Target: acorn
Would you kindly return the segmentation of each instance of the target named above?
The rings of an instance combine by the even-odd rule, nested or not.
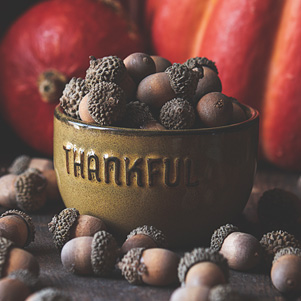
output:
[[[128,72],[124,64],[123,60],[116,56],[108,56],[98,59],[90,55],[90,66],[86,71],[86,75],[85,79],[89,90],[93,89],[94,87],[102,82],[109,82],[114,83],[120,87],[125,93],[125,98],[129,101],[133,99],[135,95],[136,89],[136,85],[131,77]]]
[[[27,169],[32,168],[38,169],[41,173],[47,170],[52,170],[54,169],[52,160],[44,158],[33,158],[29,156],[25,155],[21,155],[16,158],[15,159],[9,167],[8,172],[12,174],[19,175],[25,172]]]
[[[174,252],[167,249],[161,248],[151,248],[147,249],[143,248],[133,248],[127,252],[117,266],[121,270],[122,274],[125,278],[130,284],[145,284],[157,286],[167,286],[178,282],[177,275],[177,267],[180,259],[178,255]]]
[[[259,199],[257,207],[258,216],[259,220],[262,225],[267,231],[271,231],[275,229],[282,229],[286,231],[294,233],[297,230],[300,223],[299,219],[300,213],[300,201],[297,195],[283,189],[278,188],[274,188],[265,191]]]
[[[29,245],[34,240],[35,234],[35,227],[30,216],[23,212],[18,210],[9,210],[5,212],[0,216],[0,236],[4,237],[12,241],[16,247],[24,247]]]
[[[239,231],[237,227],[231,224],[227,224],[215,230],[211,238],[211,243],[210,248],[221,253],[228,261],[229,268],[240,271],[244,271],[252,269],[257,266],[260,262],[262,258],[263,251],[261,245],[257,239],[252,235],[247,233],[243,233]]]
[[[137,90],[137,99],[155,109],[159,109],[168,101],[174,98],[183,98],[187,100],[191,100],[193,95],[194,95],[198,80],[202,75],[202,73],[193,71],[184,65],[175,63],[164,71],[166,72],[160,72],[152,74],[144,78],[139,84]]]
[[[155,63],[151,57],[151,56],[145,53],[138,52],[128,55],[123,61],[125,66],[129,74],[137,85],[138,85],[141,80],[147,76],[156,72],[156,68]]]
[[[61,260],[65,268],[70,272],[81,275],[94,275],[103,277],[109,275],[113,270],[117,259],[119,255],[119,250],[115,238],[109,233],[103,230],[95,233],[93,237],[89,236],[83,236],[74,238],[68,241],[63,247],[61,253]]]
[[[123,122],[124,126],[132,128],[150,129],[163,130],[165,129],[161,124],[157,122],[150,110],[148,106],[148,105],[137,100],[136,101],[132,101],[126,104],[126,111],[125,116]]]
[[[229,301],[227,300],[236,301],[243,301],[250,300],[248,297],[242,294],[241,294],[230,286],[229,284],[221,284],[212,288],[209,293],[208,300],[209,301]]]
[[[26,270],[16,270],[8,275],[8,276],[0,280],[0,300],[7,301],[12,300],[16,301],[17,300],[25,300],[31,293],[31,291],[37,282],[37,277],[28,271]]]
[[[195,57],[187,60],[184,64],[191,69],[199,71],[202,69],[203,73],[203,77],[199,79],[196,90],[193,103],[197,103],[205,94],[212,92],[222,92],[222,84],[220,79],[218,75],[218,70],[216,66],[215,62],[204,57]]]
[[[30,253],[20,248],[14,247],[13,242],[8,239],[4,237],[0,237],[0,278],[4,277],[8,275],[12,272],[18,270],[27,270],[33,274],[34,276],[38,276],[40,268],[39,269],[39,264],[35,257]]]
[[[239,123],[246,120],[247,118],[245,113],[242,107],[239,102],[235,98],[231,97],[228,98],[231,100],[233,108],[232,115],[232,119],[231,123]]]
[[[163,126],[168,129],[174,130],[181,129],[188,129],[192,128],[195,122],[195,113],[194,109],[191,104],[187,101],[181,98],[174,98],[174,99],[167,101],[162,107],[160,111],[160,121]]]
[[[25,301],[68,301],[72,301],[73,299],[64,291],[60,290],[56,288],[48,287],[50,288],[45,288],[34,293],[27,297]]]
[[[277,290],[284,294],[297,295],[301,294],[301,249],[299,248],[287,247],[289,248],[284,248],[278,251],[275,255],[272,266],[271,273],[271,279],[273,284]]]
[[[189,252],[185,253],[181,259],[178,268],[178,277],[180,281],[182,286],[203,286],[212,287],[219,284],[223,284],[228,282],[229,267],[228,266],[227,260],[222,254],[217,251],[213,250],[209,248],[196,248]]]
[[[106,230],[106,226],[104,222],[100,219],[96,217],[89,215],[80,215],[79,211],[74,208],[67,208],[63,210],[57,215],[54,215],[52,219],[48,224],[48,229],[53,235],[53,239],[55,246],[59,249],[61,249],[67,241],[74,238],[84,236],[94,236],[95,233],[102,230]]]
[[[122,119],[125,113],[126,106],[126,102],[124,93],[122,89],[114,83],[108,82],[100,82],[94,86],[93,86],[87,95],[86,94],[80,103],[79,108],[79,115],[82,121],[89,123],[96,123],[103,126],[113,125],[117,125]]]
[[[60,105],[62,108],[65,114],[74,118],[79,119],[79,105],[83,97],[89,92],[88,88],[84,79],[80,78],[73,77],[66,85],[63,91],[63,93],[59,100],[60,100]]]
[[[167,246],[167,241],[165,236],[164,233],[153,226],[143,225],[145,226],[138,227],[130,232],[126,240],[123,244],[121,248],[121,253],[123,254],[127,253],[130,249],[135,248],[145,248],[143,249],[152,248],[166,248]]]
[[[175,290],[172,294],[170,298],[170,301],[203,301],[201,300],[207,301],[209,296],[210,288],[206,286],[183,286],[185,287],[180,287]]]
[[[160,72],[164,72],[166,69],[172,65],[172,63],[168,60],[167,59],[157,55],[151,55],[151,57],[153,60],[155,64],[156,70],[155,72],[157,73]]]
[[[8,174],[0,178],[0,205],[6,208],[18,208],[26,212],[32,212],[36,211],[40,209],[45,205],[47,196],[46,191],[47,180],[39,170],[34,168],[30,168],[26,170],[26,171],[19,175],[12,174]]]
[[[295,236],[287,232],[287,231],[280,230],[278,231],[272,231],[267,233],[263,235],[260,241],[260,243],[264,250],[264,256],[265,262],[268,267],[270,266],[276,253],[281,249],[289,247],[298,248],[300,247],[300,243],[295,237]]]
[[[229,97],[219,92],[212,92],[204,95],[198,102],[196,108],[200,121],[207,127],[214,127],[226,125],[231,123],[232,117],[233,107],[232,102]]]

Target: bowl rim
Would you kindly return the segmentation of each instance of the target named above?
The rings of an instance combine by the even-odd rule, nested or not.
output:
[[[82,121],[74,118],[65,114],[62,108],[59,103],[55,108],[54,113],[54,118],[60,121],[68,124],[73,126],[77,129],[81,128],[84,129],[88,129],[106,131],[116,134],[124,134],[147,135],[168,135],[166,136],[175,135],[200,134],[225,132],[232,131],[236,131],[243,128],[251,126],[259,122],[259,118],[260,114],[258,110],[251,107],[247,105],[239,103],[244,110],[250,117],[244,121],[237,123],[222,126],[206,128],[185,129],[175,130],[163,130],[143,129],[129,128],[113,126],[102,126],[95,124],[89,124]]]

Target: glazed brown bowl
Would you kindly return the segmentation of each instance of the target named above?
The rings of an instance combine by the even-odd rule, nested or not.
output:
[[[90,125],[66,116],[58,105],[54,114],[54,165],[62,198],[66,207],[75,207],[82,214],[89,214],[102,218],[110,231],[121,242],[134,228],[144,225],[152,225],[164,232],[171,247],[199,246],[209,239],[215,229],[224,223],[231,222],[243,209],[250,195],[257,164],[258,132],[259,115],[257,111],[247,106],[243,106],[248,118],[245,122],[220,127],[183,130],[173,130],[159,131]]]

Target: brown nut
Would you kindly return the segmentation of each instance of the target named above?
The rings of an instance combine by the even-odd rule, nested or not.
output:
[[[29,296],[28,297],[25,301],[40,301],[44,300],[51,301],[57,301],[55,300],[62,301],[72,301],[73,299],[67,295],[67,293],[61,290],[54,288],[45,288],[41,290],[34,293]]]
[[[223,225],[219,229],[215,230],[211,238],[211,248],[220,252],[228,261],[228,266],[232,269],[243,271],[249,270],[257,266],[260,262],[262,258],[263,250],[258,240],[253,236],[247,233],[239,232],[238,228],[230,224]]]
[[[147,76],[156,72],[156,68],[155,64],[153,60],[148,54],[144,53],[137,52],[129,55],[123,61],[126,68],[129,74],[133,79],[136,84],[139,84],[140,81]]]
[[[232,123],[239,123],[246,120],[246,115],[244,111],[239,102],[235,99],[231,97],[230,98],[231,102],[232,101],[233,110],[232,115]]]
[[[9,174],[4,176],[0,178],[0,205],[7,208],[18,208],[26,212],[32,212],[36,211],[40,209],[45,205],[46,201],[46,189],[47,180],[40,171],[34,168],[30,168],[26,170],[26,171],[19,175]]]
[[[203,124],[207,127],[214,127],[226,125],[230,123],[232,119],[233,106],[231,101],[229,97],[219,92],[212,92],[203,96],[198,102],[196,107],[199,118],[202,124]]]
[[[276,253],[273,263],[271,271],[271,278],[272,282],[276,289],[282,293],[287,294],[301,294],[301,249],[297,248],[285,248]]]
[[[22,249],[13,246],[13,242],[3,237],[0,237],[0,278],[4,277],[17,270],[27,270],[35,276],[39,276],[39,271],[40,269],[39,264],[35,257],[30,253]]]
[[[28,245],[34,240],[35,234],[35,228],[30,217],[25,213],[21,211],[17,210],[9,210],[5,212],[0,216],[0,236],[4,237],[10,240],[18,247],[23,247]]]
[[[145,248],[143,249],[152,248],[163,248],[167,246],[167,243],[166,238],[162,231],[159,230],[152,226],[145,225],[143,226],[135,229],[128,235],[126,240],[123,244],[121,248],[121,253],[123,254],[127,253],[130,249],[135,248]]]
[[[93,237],[85,236],[74,238],[67,242],[62,249],[61,254],[61,260],[65,268],[70,272],[82,275],[89,275],[106,276],[112,272],[116,261],[119,254],[119,250],[116,241],[112,235],[105,231],[98,231]]]
[[[145,284],[159,286],[165,286],[173,284],[178,282],[177,275],[177,268],[179,260],[179,256],[175,253],[169,250],[161,248],[152,248],[148,249],[140,248],[133,248],[126,254],[118,264],[118,268],[121,270],[122,274],[130,284]]]
[[[172,65],[172,63],[168,60],[167,59],[157,55],[151,55],[151,57],[153,60],[155,64],[156,70],[155,72],[157,73],[160,72],[164,72],[168,67]]]
[[[183,287],[180,287],[175,290],[172,294],[170,300],[171,301],[207,301],[209,296],[210,288],[205,286],[188,286]]]
[[[52,169],[48,169],[50,170],[46,170],[42,173],[45,178],[46,178],[47,182],[45,189],[46,193],[47,200],[51,202],[61,200],[61,196],[58,187],[57,180],[55,171]]]
[[[77,237],[84,236],[94,236],[95,233],[102,230],[106,230],[106,226],[104,222],[100,219],[96,217],[88,215],[80,215],[78,211],[74,208],[67,208],[63,210],[57,215],[54,215],[51,221],[48,225],[49,230],[53,235],[53,239],[55,244],[58,249],[62,248],[65,243],[69,240]]]

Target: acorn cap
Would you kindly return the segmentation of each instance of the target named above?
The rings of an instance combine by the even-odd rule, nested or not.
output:
[[[195,57],[187,60],[184,64],[185,65],[189,68],[191,69],[196,68],[200,69],[201,68],[204,66],[205,66],[211,69],[217,73],[218,75],[218,70],[216,66],[215,62],[212,61],[205,57]]]
[[[86,84],[85,79],[73,77],[65,86],[63,93],[60,99],[60,104],[66,114],[71,117],[79,119],[79,104],[82,99],[89,91]]]
[[[0,236],[0,278],[2,278],[2,271],[6,261],[6,257],[10,247],[14,245],[13,242],[6,238]]]
[[[68,296],[66,292],[63,291],[56,288],[45,288],[41,290],[34,293],[35,294],[30,295],[30,300],[33,301],[72,301],[72,298]]]
[[[159,248],[166,248],[167,246],[167,242],[166,238],[164,234],[161,230],[159,230],[153,226],[143,225],[145,226],[138,227],[130,232],[126,240],[127,240],[136,235],[140,234],[148,236],[153,240],[154,240]]]
[[[126,104],[126,110],[123,122],[124,122],[124,126],[132,128],[140,128],[147,123],[151,121],[155,121],[155,119],[152,114],[150,110],[148,105],[144,103],[137,100],[130,102]]]
[[[26,171],[30,163],[31,159],[31,157],[26,155],[20,155],[22,156],[18,156],[12,163],[8,169],[8,172],[12,174],[19,175]]]
[[[281,256],[288,255],[295,255],[301,257],[301,250],[300,248],[288,247],[287,248],[283,248],[276,252],[276,253],[273,260],[273,265]]]
[[[219,266],[220,268],[223,272],[226,279],[228,279],[229,271],[227,260],[222,254],[217,251],[213,250],[209,248],[196,248],[189,252],[185,253],[183,257],[180,260],[178,268],[178,277],[183,287],[185,285],[185,281],[186,275],[190,268],[194,265],[201,262],[211,262]]]
[[[160,111],[160,122],[165,128],[174,130],[181,129],[188,129],[193,127],[195,120],[195,112],[193,107],[188,101],[181,98],[175,98],[166,102],[162,107]]]
[[[217,251],[221,251],[220,250],[225,239],[228,235],[234,232],[239,232],[238,227],[235,226],[231,224],[226,224],[215,230],[211,238],[210,248],[213,250]]]
[[[180,97],[188,100],[188,101],[192,99],[192,98],[195,93],[197,87],[198,81],[203,75],[202,71],[197,72],[190,69],[186,66],[182,64],[176,63],[175,62],[172,66],[168,67],[165,71],[169,78],[170,84],[175,93],[177,97]]]
[[[91,88],[100,82],[111,82],[119,84],[125,75],[127,71],[125,66],[122,60],[116,56],[109,56],[98,59],[90,55],[90,65],[86,72],[86,76],[85,78],[87,85]]]
[[[77,219],[79,215],[80,215],[78,210],[74,208],[67,208],[63,210],[57,215],[54,215],[50,223],[48,223],[48,227],[49,231],[53,234],[53,239],[55,246],[60,250],[69,239],[70,235],[70,230],[72,226]]]
[[[88,94],[88,109],[89,113],[95,122],[101,125],[105,126],[110,125],[114,125],[121,121],[125,113],[126,107],[126,102],[125,95],[123,91],[120,87],[113,83],[109,82],[101,82],[93,87]]]
[[[243,296],[232,288],[229,284],[221,284],[216,286],[215,286],[210,290],[208,298],[209,301],[229,301],[227,300],[236,301],[242,301],[246,300],[245,297],[246,296]]]
[[[141,264],[140,261],[142,254],[145,249],[146,248],[133,248],[127,252],[122,259],[118,264],[118,268],[121,270],[122,274],[129,283],[134,284],[141,284],[143,283],[142,279],[142,275],[145,267],[144,264]]]
[[[276,253],[281,249],[288,247],[298,248],[300,247],[300,243],[299,242],[295,237],[295,236],[285,231],[280,230],[278,231],[274,231],[264,234],[260,241],[261,246],[262,246],[265,252],[265,259],[267,264],[270,265]]]
[[[109,274],[113,269],[115,265],[116,260],[118,256],[118,248],[117,243],[114,237],[109,233],[104,230],[101,230],[94,234],[92,242],[91,261],[94,274],[100,276],[105,276]]]
[[[28,235],[27,240],[25,244],[25,246],[28,246],[33,240],[34,242],[35,234],[35,227],[32,221],[31,217],[24,212],[18,210],[12,209],[14,210],[9,210],[3,213],[0,217],[0,219],[5,216],[14,215],[16,215],[22,218],[25,222],[27,226],[28,231]]]
[[[7,277],[11,279],[16,279],[22,282],[27,286],[30,288],[32,288],[36,285],[38,281],[38,277],[30,272],[29,270],[19,269],[21,270],[16,270],[11,272]]]
[[[47,184],[47,180],[39,170],[35,168],[29,168],[23,173],[18,176],[16,180],[14,185],[16,192],[16,201],[19,208],[24,211],[28,212],[32,212],[37,210],[41,208],[45,204],[46,200],[45,189]]]

